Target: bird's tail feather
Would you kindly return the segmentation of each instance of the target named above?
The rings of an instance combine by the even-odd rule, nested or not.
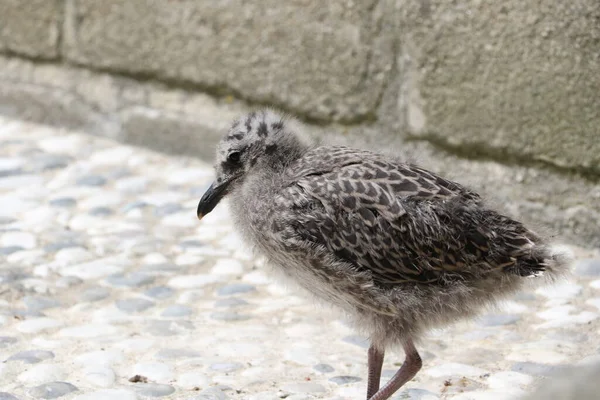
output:
[[[520,276],[542,276],[547,280],[554,281],[569,274],[569,268],[573,258],[571,252],[567,249],[562,248],[558,246],[540,245],[535,245],[531,250],[530,256],[520,258],[517,269]]]

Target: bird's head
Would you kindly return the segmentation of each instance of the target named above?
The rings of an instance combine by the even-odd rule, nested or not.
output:
[[[211,212],[221,199],[241,185],[247,176],[256,171],[270,170],[274,172],[282,169],[290,162],[301,156],[307,147],[291,126],[293,122],[270,110],[264,110],[257,112],[252,112],[235,121],[217,146],[215,168],[216,178],[199,202],[197,213],[199,219]]]

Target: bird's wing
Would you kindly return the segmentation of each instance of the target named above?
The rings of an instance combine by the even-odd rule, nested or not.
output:
[[[515,240],[520,239],[522,226],[518,224],[511,228],[507,222],[493,220],[499,218],[513,221],[496,213],[480,215],[479,196],[459,184],[446,180],[418,167],[391,161],[380,155],[340,147],[314,150],[288,169],[288,185],[281,195],[288,206],[288,222],[298,238],[326,250],[339,259],[351,263],[357,268],[371,273],[374,282],[380,285],[391,285],[404,282],[433,282],[467,275],[474,264],[484,264],[487,259],[490,268],[511,261],[510,257],[493,254],[494,233],[485,224],[495,225],[503,222],[506,229],[515,229]],[[498,258],[488,260],[488,256]]]

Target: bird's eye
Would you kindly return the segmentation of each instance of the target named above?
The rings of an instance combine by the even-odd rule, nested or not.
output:
[[[227,159],[229,163],[235,164],[239,163],[240,159],[240,152],[232,152],[228,155]]]

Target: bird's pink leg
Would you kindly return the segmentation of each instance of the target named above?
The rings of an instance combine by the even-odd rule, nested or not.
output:
[[[384,400],[388,399],[401,387],[415,376],[422,366],[422,361],[412,341],[409,340],[403,345],[406,356],[405,360],[401,367],[387,383],[384,387],[377,391],[369,400]]]
[[[379,350],[375,346],[371,345],[368,350],[368,377],[367,396],[367,400],[368,400],[379,390],[382,368],[384,357],[384,352]]]

